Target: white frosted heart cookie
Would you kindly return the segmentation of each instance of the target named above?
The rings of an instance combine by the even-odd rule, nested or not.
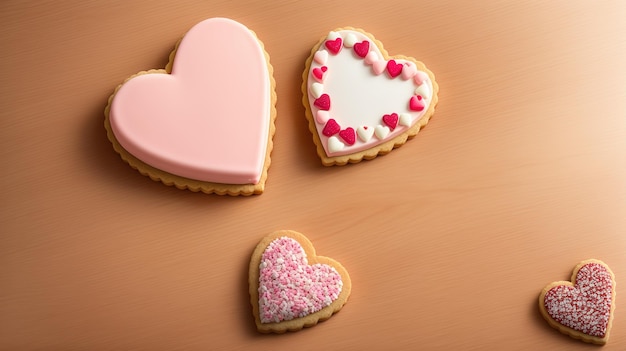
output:
[[[176,46],[165,69],[142,71],[130,77],[115,89],[105,110],[105,125],[109,139],[122,158],[141,173],[157,181],[183,189],[208,193],[239,195],[261,194],[264,190],[273,143],[276,94],[269,57],[255,33],[236,21],[224,18],[211,18],[197,24],[189,30]]]
[[[360,29],[347,27],[333,30],[315,45],[306,61],[302,84],[303,99],[310,130],[319,155],[324,165],[342,165],[359,162],[363,159],[372,159],[404,144],[407,139],[414,137],[433,115],[438,99],[438,87],[433,74],[422,62],[407,56],[389,56],[383,45],[370,34]]]
[[[590,258],[578,264],[574,269],[570,281],[558,281],[548,284],[541,292],[539,298],[539,308],[541,313],[551,326],[572,337],[589,343],[604,344],[608,341],[615,307],[615,278],[613,273],[604,262]]]
[[[347,271],[340,263],[330,258],[317,255],[311,242],[303,235],[295,231],[281,230],[266,236],[256,247],[252,255],[249,268],[249,291],[253,313],[258,331],[265,333],[283,333],[287,331],[296,331],[316,324],[329,318],[343,307],[351,293],[351,281]]]

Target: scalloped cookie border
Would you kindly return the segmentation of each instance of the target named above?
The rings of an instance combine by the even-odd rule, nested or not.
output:
[[[554,281],[545,286],[540,293],[538,301],[540,312],[543,317],[548,323],[552,327],[564,334],[576,339],[582,340],[583,342],[601,345],[605,345],[608,341],[614,316],[615,304],[616,286],[615,275],[607,264],[600,260],[594,259],[587,259],[577,264],[573,270],[571,277],[569,281]],[[609,319],[607,325],[607,329],[604,337],[602,338],[586,334],[566,326],[553,319],[547,311],[545,307],[545,296],[549,290],[556,286],[575,286],[576,284],[578,271],[584,266],[591,263],[593,263],[601,265],[606,268],[610,275],[612,280],[611,303],[611,308],[609,314]]]
[[[337,31],[350,30],[359,32],[369,37],[374,44],[379,48],[385,60],[396,59],[401,59],[413,62],[419,70],[427,73],[432,83],[433,88],[431,102],[428,109],[418,122],[401,134],[385,142],[359,152],[338,156],[328,156],[325,152],[317,130],[310,106],[307,85],[310,67],[314,57],[320,46],[328,38],[324,35],[313,47],[309,56],[305,62],[305,67],[302,77],[302,103],[305,108],[305,116],[309,123],[309,128],[318,154],[324,166],[331,166],[336,165],[341,166],[351,163],[356,163],[360,162],[364,159],[369,160],[373,159],[380,155],[384,155],[401,146],[408,140],[416,136],[420,130],[427,124],[434,113],[438,100],[439,87],[434,75],[422,62],[412,57],[401,55],[389,55],[383,46],[382,42],[378,40],[371,34],[359,28],[349,27],[341,27],[331,31]]]
[[[124,149],[115,137],[110,124],[109,115],[111,105],[115,95],[124,84],[135,77],[145,74],[170,74],[177,50],[184,36],[178,40],[169,56],[168,62],[165,69],[154,69],[138,72],[125,79],[122,83],[117,86],[109,97],[104,112],[105,117],[104,126],[107,132],[107,136],[114,149],[126,163],[143,175],[148,177],[154,181],[160,182],[168,186],[174,186],[179,189],[210,194],[238,196],[239,195],[247,196],[260,194],[264,192],[271,160],[270,156],[273,149],[273,139],[276,130],[275,121],[277,113],[276,106],[277,99],[276,90],[276,83],[273,75],[274,71],[270,61],[270,57],[263,44],[254,31],[246,27],[260,45],[265,57],[270,81],[270,117],[268,141],[266,149],[265,159],[261,176],[257,184],[230,184],[209,182],[196,180],[176,175],[159,169],[147,164]]]
[[[251,256],[248,275],[250,302],[252,306],[255,323],[258,331],[262,333],[276,333],[280,334],[290,331],[297,331],[307,327],[311,327],[319,323],[328,319],[340,311],[347,302],[351,292],[352,286],[351,280],[347,271],[343,265],[337,261],[331,258],[317,255],[314,247],[310,240],[304,235],[296,231],[290,230],[279,230],[268,235],[261,240],[256,246]],[[342,290],[337,299],[333,301],[330,305],[316,312],[303,317],[276,323],[261,323],[259,315],[259,297],[258,293],[260,268],[259,267],[261,260],[262,254],[272,241],[282,237],[288,237],[297,241],[305,251],[309,265],[320,263],[328,265],[335,268],[342,278],[343,285]]]

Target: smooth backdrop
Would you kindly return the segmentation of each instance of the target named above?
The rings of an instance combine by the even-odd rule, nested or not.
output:
[[[325,1],[8,1],[0,1],[0,350],[585,350],[598,349],[558,333],[541,318],[537,306],[538,293],[550,281],[569,279],[573,266],[587,258],[603,259],[613,270],[617,280],[617,305],[611,338],[604,350],[626,350],[626,110],[626,1]],[[215,16],[230,17],[256,31],[272,58],[278,96],[275,145],[264,195],[234,198],[183,191],[154,182],[127,166],[114,151],[105,134],[103,110],[113,89],[127,77],[141,70],[164,67],[177,40],[198,21]],[[327,168],[318,160],[301,103],[301,73],[312,46],[332,28],[355,26],[374,34],[390,53],[417,57],[435,73],[440,86],[439,106],[432,120],[418,136],[390,154],[361,164]],[[309,237],[321,255],[333,257],[349,270],[354,286],[344,310],[319,326],[283,336],[257,334],[248,299],[247,266],[256,243],[265,235],[279,229],[296,229]]]

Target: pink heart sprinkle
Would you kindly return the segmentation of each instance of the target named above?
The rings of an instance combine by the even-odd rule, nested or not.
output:
[[[420,85],[429,78],[427,74],[425,72],[421,71],[417,71],[413,78],[416,85],[418,86]]]
[[[386,67],[389,74],[391,78],[394,78],[401,74],[404,65],[396,63],[395,60],[389,60]]]
[[[271,242],[262,254],[260,263],[258,292],[259,298],[259,317],[262,323],[276,323],[303,317],[316,312],[328,306],[338,298],[343,288],[343,282],[340,275],[335,268],[325,264],[319,264],[309,265],[305,251],[296,240],[286,237],[281,237]]]
[[[596,263],[590,263],[581,267],[576,276],[576,282],[574,286],[564,285],[558,285],[547,291],[544,300],[544,306],[546,311],[554,320],[563,325],[585,334],[602,338],[606,335],[612,300],[612,280],[611,275],[603,265]]]
[[[417,70],[415,66],[412,62],[406,62],[402,72],[402,78],[405,80],[407,80],[414,76],[417,72]]]
[[[330,103],[330,98],[328,94],[322,94],[319,98],[314,101],[314,105],[318,107],[319,109],[327,111],[330,110],[331,102]]]
[[[325,66],[320,67],[322,68],[314,68],[312,71],[314,78],[320,82],[323,82],[324,74],[327,70],[328,68]]]
[[[376,75],[380,75],[385,70],[386,66],[386,62],[383,60],[378,60],[380,61],[376,61],[372,64],[372,68],[373,70]]]
[[[391,113],[393,114],[388,114],[384,115],[382,119],[385,124],[393,131],[397,125],[398,121],[398,114],[396,113]]]
[[[365,63],[370,64],[370,65],[377,61],[378,61],[378,56],[375,51],[370,51],[365,57]]]
[[[410,98],[409,106],[410,110],[417,111],[422,111],[425,107],[425,105],[421,96],[419,95],[415,95]]]
[[[323,50],[319,51],[317,51],[314,56],[314,61],[319,64],[325,64],[327,60],[327,56],[328,56],[327,52]]]
[[[327,111],[322,110],[318,110],[316,114],[316,118],[317,122],[321,124],[325,124],[328,121],[329,117],[329,112]]]
[[[326,48],[333,54],[338,54],[342,47],[342,40],[341,38],[337,38],[334,40],[327,40],[325,43]]]
[[[341,129],[338,123],[333,119],[329,119],[324,128],[322,132],[322,134],[328,137],[329,137],[336,134],[340,132]]]
[[[370,42],[366,40],[359,43],[355,43],[353,47],[354,50],[357,55],[362,58],[365,58],[369,52]]]
[[[339,132],[339,136],[349,145],[353,145],[354,144],[356,140],[356,136],[355,131],[353,128],[349,127]]]

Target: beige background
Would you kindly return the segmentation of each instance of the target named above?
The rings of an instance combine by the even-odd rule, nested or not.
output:
[[[0,350],[163,350],[316,349],[531,350],[587,350],[593,347],[559,334],[539,316],[536,299],[544,284],[568,278],[574,266],[583,259],[596,258],[610,264],[617,278],[617,305],[612,336],[604,350],[626,350],[626,64],[626,2],[618,1],[385,1],[364,6],[355,1],[280,2],[212,1],[4,1],[0,3],[0,155],[2,160],[0,226]],[[275,145],[265,194],[249,198],[230,198],[178,190],[144,178],[118,158],[106,137],[102,119],[106,100],[117,84],[140,70],[163,67],[176,41],[196,22],[216,15],[233,18],[253,29],[264,42],[275,69],[278,97]],[[317,158],[300,101],[300,75],[312,45],[331,29],[343,26],[361,27],[379,38],[391,54],[406,54],[422,60],[436,74],[441,90],[435,117],[417,137],[389,155],[355,165],[325,169]],[[301,332],[282,335],[257,334],[247,296],[247,264],[254,246],[265,235],[277,229],[294,229],[307,235],[320,253],[342,262],[352,275],[353,293],[344,309],[328,321]]]

